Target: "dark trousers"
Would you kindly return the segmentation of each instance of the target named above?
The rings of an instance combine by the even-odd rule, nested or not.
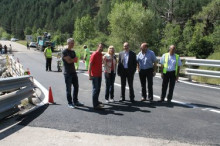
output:
[[[51,72],[51,66],[52,58],[46,58],[46,71],[48,71],[48,67]]]
[[[151,69],[141,69],[139,73],[140,83],[141,81],[142,93],[142,97],[146,99],[147,96],[146,91],[146,78],[148,82],[148,98],[149,100],[153,100],[153,68],[149,68]]]
[[[64,74],[66,86],[66,93],[68,104],[70,104],[78,102],[78,89],[79,91],[78,77],[76,73],[71,73],[73,74]],[[74,88],[73,91],[73,100],[71,94],[71,90],[72,84]]]
[[[135,95],[134,94],[133,84],[134,74],[131,73],[127,70],[129,69],[125,69],[124,73],[125,74],[121,75],[121,98],[124,99],[125,99],[125,94],[126,80],[127,79],[129,87],[129,94],[130,100],[134,100]]]
[[[110,98],[113,99],[114,97],[114,87],[115,77],[115,73],[113,71],[110,73],[105,73],[106,88],[105,93],[105,99],[108,100],[109,99],[109,95],[110,93]]]
[[[162,90],[161,99],[165,100],[163,99],[165,98],[168,86],[169,83],[169,92],[167,96],[167,100],[170,100],[171,101],[173,96],[173,92],[175,85],[176,80],[175,71],[170,71],[172,72],[167,72],[166,74],[162,74],[164,75],[162,85]]]
[[[93,103],[93,107],[95,107],[99,105],[99,99],[98,101],[100,91],[102,78],[100,77],[93,77],[92,80],[93,91],[92,92]]]

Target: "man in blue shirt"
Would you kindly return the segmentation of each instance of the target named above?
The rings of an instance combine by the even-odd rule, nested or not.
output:
[[[142,89],[142,97],[141,101],[146,101],[147,96],[146,91],[146,79],[147,77],[148,85],[148,99],[150,102],[153,101],[153,78],[156,74],[157,64],[157,60],[154,52],[153,51],[148,49],[147,43],[142,43],[141,46],[141,50],[137,56],[137,60],[139,75],[140,80]]]
[[[180,67],[182,64],[179,55],[175,54],[175,51],[176,49],[174,45],[171,45],[169,49],[169,52],[164,54],[163,55],[160,61],[161,65],[161,77],[163,80],[162,84],[162,88],[161,99],[160,98],[159,102],[163,102],[166,95],[166,93],[168,85],[169,83],[169,92],[167,96],[167,102],[170,103],[172,99],[173,95],[173,91],[175,86],[175,82],[178,81],[179,75]]]

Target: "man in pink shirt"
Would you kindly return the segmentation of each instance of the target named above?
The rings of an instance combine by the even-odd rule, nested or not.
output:
[[[100,109],[105,106],[100,102],[99,101],[98,99],[100,91],[102,78],[102,57],[103,45],[101,42],[98,46],[97,50],[91,55],[89,69],[89,80],[92,80],[93,90],[92,96],[93,100],[93,105],[94,109]]]

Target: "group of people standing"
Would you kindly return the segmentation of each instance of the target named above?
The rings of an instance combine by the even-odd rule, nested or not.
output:
[[[8,50],[11,54],[12,50],[12,47],[10,43],[9,48],[5,45],[3,46],[0,42],[0,54],[8,54]]]
[[[52,61],[52,49],[51,44],[47,44],[49,45],[44,49],[44,54],[46,62],[46,71],[52,71],[51,67]],[[84,50],[83,61],[85,64],[85,69],[88,70],[90,56],[90,52],[89,48],[85,45],[83,46]],[[79,68],[79,60],[81,59],[78,59],[77,62],[74,63],[75,69],[78,70]],[[80,52],[75,52],[77,58],[81,58],[81,56]]]
[[[96,51],[90,57],[88,70],[89,78],[92,82],[93,89],[92,91],[93,109],[100,109],[105,106],[99,100],[99,95],[101,87],[102,75],[102,65],[104,68],[104,74],[106,86],[105,91],[105,97],[106,103],[114,102],[114,85],[116,73],[120,76],[121,80],[121,97],[119,101],[121,102],[125,101],[125,95],[126,79],[129,87],[129,94],[130,100],[133,104],[135,101],[135,97],[133,85],[134,75],[137,69],[138,71],[141,84],[142,97],[141,101],[149,100],[151,103],[153,100],[153,78],[156,74],[157,64],[157,59],[154,52],[148,48],[147,43],[142,43],[140,47],[141,51],[137,54],[129,49],[129,43],[125,42],[123,45],[123,51],[119,53],[119,57],[117,60],[115,53],[114,46],[109,46],[107,53],[103,57],[102,53],[104,45],[101,42],[98,46]],[[70,108],[74,108],[76,106],[82,106],[83,104],[78,101],[78,90],[79,86],[78,81],[78,76],[77,76],[74,64],[77,60],[76,54],[73,49],[74,45],[74,40],[71,38],[67,40],[68,48],[62,52],[62,57],[64,64],[64,74],[66,86],[66,92],[67,96],[68,104]],[[171,102],[173,95],[174,86],[176,81],[178,80],[180,67],[182,65],[180,60],[179,55],[175,54],[175,46],[171,45],[169,48],[169,52],[164,54],[160,60],[161,66],[161,76],[163,80],[162,84],[162,88],[161,99],[157,102],[164,102],[168,85],[169,83],[169,92],[167,96],[167,102]],[[72,99],[71,92],[71,87],[73,84],[74,90]],[[148,84],[148,91],[146,88],[146,80]]]

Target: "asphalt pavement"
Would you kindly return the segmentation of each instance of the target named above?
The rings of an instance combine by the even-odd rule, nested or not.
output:
[[[52,63],[52,72],[45,72],[45,59],[42,52],[36,51],[32,48],[28,51],[26,47],[16,43],[7,41],[2,43],[11,43],[14,51],[14,57],[19,59],[20,63],[23,64],[24,68],[29,68],[31,75],[47,89],[52,88],[53,96],[56,103],[55,105],[44,106],[16,120],[21,121],[18,125],[25,126],[47,128],[72,132],[94,133],[95,134],[121,136],[132,136],[146,138],[161,139],[171,141],[177,141],[183,143],[203,145],[220,145],[220,98],[219,100],[220,86],[215,86],[193,83],[182,80],[176,84],[174,92],[173,103],[169,104],[165,103],[157,103],[156,100],[158,100],[161,93],[161,87],[162,81],[158,74],[154,79],[154,83],[153,87],[154,91],[154,102],[140,102],[141,96],[140,90],[141,91],[138,73],[135,74],[134,83],[135,99],[137,102],[133,104],[129,102],[128,90],[126,90],[126,101],[122,103],[118,102],[120,95],[120,79],[117,75],[115,83],[115,102],[106,104],[104,110],[97,111],[92,108],[92,84],[90,80],[88,80],[88,75],[84,68],[84,64],[80,62],[80,70],[78,71],[79,85],[79,100],[86,106],[73,109],[68,108],[66,99],[64,78],[62,73],[57,71],[56,62],[56,58],[53,58]],[[105,81],[103,77],[102,82],[101,92],[99,97],[100,101],[105,102],[104,98],[105,88]]]

